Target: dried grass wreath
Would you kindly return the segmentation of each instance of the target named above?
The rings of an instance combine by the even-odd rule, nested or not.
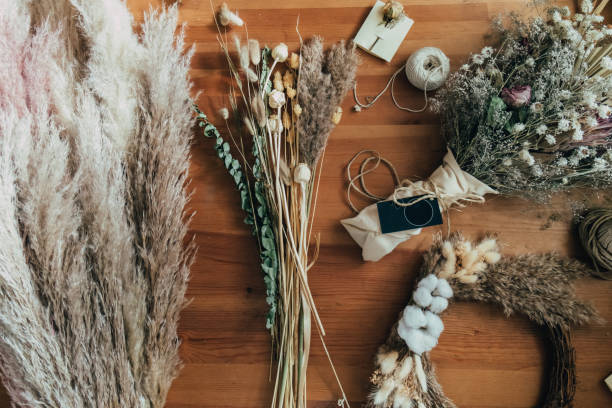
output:
[[[379,348],[376,358],[376,369],[370,379],[373,387],[366,408],[450,408],[456,405],[444,395],[436,378],[433,365],[429,357],[429,351],[434,348],[444,327],[440,315],[448,306],[450,299],[479,301],[499,304],[507,316],[516,313],[522,313],[537,324],[547,328],[553,349],[553,354],[546,394],[542,407],[555,408],[571,406],[575,391],[575,354],[571,341],[570,327],[599,319],[593,307],[575,297],[572,283],[576,278],[589,275],[589,269],[582,263],[552,254],[501,257],[496,239],[489,237],[473,244],[458,233],[445,240],[439,239],[427,253],[410,303],[403,311],[385,343]]]

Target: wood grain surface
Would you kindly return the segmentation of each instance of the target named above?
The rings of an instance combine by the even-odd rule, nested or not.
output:
[[[321,253],[309,279],[327,334],[326,340],[353,408],[359,407],[366,398],[374,351],[384,341],[399,311],[408,301],[422,253],[429,247],[434,234],[447,228],[429,228],[377,263],[363,263],[359,249],[338,222],[352,214],[345,200],[344,165],[358,149],[376,149],[395,164],[401,177],[427,177],[440,163],[446,148],[439,136],[438,118],[430,113],[415,114],[397,111],[387,94],[370,110],[354,114],[352,95],[344,101],[344,118],[331,137],[325,158],[315,229],[321,236]],[[254,241],[245,225],[233,183],[213,152],[211,141],[198,135],[194,144],[191,174],[195,191],[191,206],[197,213],[191,226],[200,250],[193,268],[188,293],[191,302],[182,315],[180,330],[184,368],[174,382],[167,399],[168,408],[258,408],[268,406],[271,397],[270,368],[270,340],[265,327],[264,285]],[[432,354],[443,390],[462,408],[532,407],[540,400],[551,353],[541,331],[522,316],[504,317],[498,308],[482,304],[455,303],[443,317],[446,328]],[[406,13],[416,22],[393,60],[389,65],[364,53],[358,74],[360,96],[374,95],[413,51],[424,46],[440,47],[449,56],[454,69],[471,53],[482,49],[490,19],[501,12],[526,9],[523,0],[404,0]],[[564,195],[545,205],[504,197],[487,197],[487,203],[452,212],[451,227],[474,239],[486,232],[498,233],[505,254],[515,254],[555,250],[571,256],[583,256],[571,227],[573,201]],[[320,34],[328,42],[354,37],[374,0],[232,0],[230,5],[247,22],[249,36],[274,46],[280,40],[297,49],[296,20],[304,38]],[[201,92],[198,103],[215,120],[217,110],[227,104],[227,72],[218,46],[209,1],[183,0],[180,6],[181,20],[187,23],[187,43],[197,43],[192,72],[194,91]],[[578,384],[575,407],[612,408],[612,394],[602,381],[612,370],[612,326],[608,323],[577,328],[573,334],[577,355]],[[309,407],[335,407],[339,393],[318,340],[314,339],[309,370]],[[608,322],[612,320],[612,282],[589,278],[577,283],[580,296],[590,299]],[[423,96],[400,75],[395,91],[403,104],[420,106]],[[150,5],[160,6],[161,0],[127,0],[138,22]],[[383,172],[370,178],[374,190],[382,194],[390,192],[391,179]],[[0,392],[0,407],[8,406],[8,398]],[[585,194],[573,194],[573,200],[583,200]],[[244,36],[243,30],[233,30],[236,34]]]

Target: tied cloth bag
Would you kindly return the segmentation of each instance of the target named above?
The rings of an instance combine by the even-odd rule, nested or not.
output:
[[[453,206],[463,207],[467,203],[484,203],[484,194],[498,194],[498,192],[461,169],[458,164],[451,150],[449,148],[441,164],[431,175],[428,179],[415,182],[406,179],[400,182],[394,167],[391,163],[372,150],[364,150],[357,153],[351,160],[347,166],[347,174],[349,181],[347,193],[349,205],[358,215],[354,217],[341,220],[343,226],[362,249],[362,256],[365,261],[377,261],[395,249],[397,245],[421,233],[422,228],[413,229],[383,234],[382,232],[376,203],[370,205],[358,212],[352,203],[350,196],[352,188],[369,199],[380,201],[385,198],[374,195],[367,190],[363,177],[377,168],[381,162],[390,169],[398,187],[387,200],[393,200],[398,206],[408,206],[424,199],[437,198],[441,211],[447,212]],[[359,173],[355,177],[351,177],[350,168],[354,161],[363,154],[371,154],[361,164]],[[397,200],[414,196],[423,196],[418,199],[409,203],[402,203]],[[365,168],[370,161],[377,161],[369,170]],[[360,179],[361,189],[355,184]]]

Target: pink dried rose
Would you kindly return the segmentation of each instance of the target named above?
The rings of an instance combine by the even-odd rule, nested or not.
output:
[[[528,105],[531,99],[531,87],[528,85],[524,86],[516,86],[512,88],[504,88],[501,93],[502,98],[506,104],[515,108],[519,108]]]

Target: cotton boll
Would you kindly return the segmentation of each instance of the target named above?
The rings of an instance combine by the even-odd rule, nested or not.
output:
[[[382,373],[386,375],[390,373],[395,369],[398,356],[398,352],[394,351],[393,352],[380,354],[378,356],[378,364]]]
[[[431,274],[430,274],[425,277],[419,281],[417,286],[420,287],[426,288],[431,293],[436,287],[436,286],[438,279],[435,275]]]
[[[444,329],[444,325],[441,318],[436,314],[426,310],[425,314],[427,321],[427,325],[426,329],[428,334],[433,337],[437,339],[440,335]]]
[[[416,328],[425,327],[427,321],[424,313],[422,309],[416,306],[412,305],[408,305],[404,310],[402,317],[402,320],[407,327],[412,328]]]
[[[432,299],[431,290],[430,292],[427,288],[421,287],[414,291],[413,296],[415,303],[423,308],[427,308],[431,303]]]
[[[434,295],[443,297],[447,299],[450,299],[453,295],[453,291],[450,285],[446,279],[439,279],[437,283],[436,288],[433,293]]]
[[[442,313],[448,306],[448,301],[446,298],[438,296],[434,296],[432,300],[432,302],[429,308],[431,312],[438,314]]]
[[[413,363],[412,357],[408,356],[402,361],[400,370],[397,373],[397,377],[401,380],[405,379],[410,373],[412,369]]]
[[[406,343],[410,350],[414,353],[418,355],[429,351],[435,347],[437,343],[437,338],[430,336],[425,330],[421,329],[408,328],[400,332],[401,324],[398,327],[398,333]]]

